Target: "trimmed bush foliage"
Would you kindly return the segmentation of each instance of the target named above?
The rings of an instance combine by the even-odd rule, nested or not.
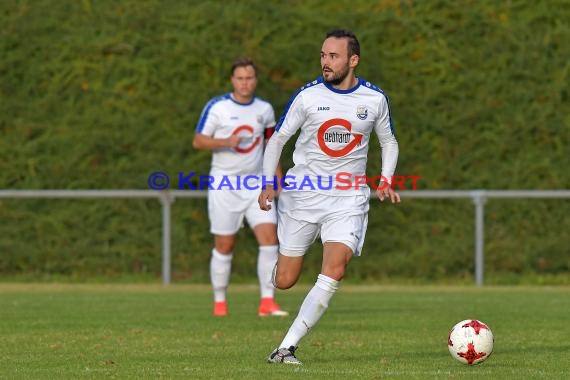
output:
[[[419,189],[569,189],[570,109],[569,105],[570,5],[565,1],[375,1],[137,1],[8,0],[0,2],[0,98],[0,189],[148,189],[147,178],[152,172],[162,171],[177,179],[177,172],[208,174],[210,154],[190,147],[194,127],[204,104],[213,96],[229,91],[229,63],[239,55],[251,56],[260,67],[258,95],[272,102],[279,115],[296,88],[319,75],[319,51],[325,33],[336,26],[354,29],[363,47],[359,75],[380,86],[389,95],[401,153],[397,173],[404,175],[421,175]],[[0,274],[23,275],[36,279],[55,276],[64,278],[115,277],[128,274],[160,276],[160,203],[148,200],[7,200],[0,200]],[[372,203],[364,256],[351,265],[349,276],[365,280],[404,278],[416,280],[471,279],[473,270],[474,205],[462,200],[406,200],[399,206]],[[568,273],[570,266],[570,200],[490,200],[486,208],[486,272],[492,279],[515,281],[522,274],[557,275]],[[206,281],[211,245],[205,200],[178,200],[173,207],[173,269],[176,280]],[[241,230],[233,268],[236,276],[255,277],[256,244],[249,230]],[[321,248],[316,244],[307,258],[309,273],[319,270]],[[369,175],[378,172],[380,165],[376,140],[370,150]],[[286,146],[283,166],[290,167],[292,144]]]

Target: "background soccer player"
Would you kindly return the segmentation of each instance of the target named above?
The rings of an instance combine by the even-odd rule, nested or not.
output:
[[[251,179],[247,181],[248,189],[236,183],[248,175],[261,176],[263,152],[266,141],[274,131],[275,123],[274,111],[270,103],[255,96],[254,93],[257,85],[256,66],[250,59],[240,58],[234,62],[231,68],[231,80],[233,92],[213,98],[204,108],[198,123],[193,142],[193,148],[213,150],[210,175],[219,181],[224,177],[229,179],[233,185],[208,192],[208,209],[210,224],[210,231],[214,236],[214,244],[210,264],[211,281],[214,293],[214,316],[227,316],[226,290],[228,286],[237,231],[242,225],[244,217],[253,230],[259,245],[257,269],[259,279],[261,298],[258,311],[260,316],[275,315],[288,315],[274,300],[274,288],[271,281],[271,273],[277,260],[276,213],[267,213],[260,210],[257,204],[258,191],[250,189],[257,186]]]
[[[273,363],[302,364],[294,355],[298,343],[321,318],[345,273],[345,269],[352,257],[360,255],[366,230],[370,190],[368,186],[356,185],[356,177],[365,175],[370,134],[373,130],[379,138],[382,151],[382,175],[387,179],[391,178],[395,170],[399,149],[394,133],[387,98],[379,88],[354,75],[360,58],[360,47],[356,36],[351,31],[335,30],[327,34],[321,50],[322,77],[304,86],[291,99],[266,149],[263,165],[264,175],[270,175],[277,168],[282,149],[288,139],[301,129],[293,154],[294,166],[286,174],[300,179],[309,176],[315,184],[319,176],[334,176],[341,172],[351,173],[354,186],[347,190],[344,180],[341,190],[333,184],[332,189],[282,190],[278,206],[278,235],[280,247],[274,280],[276,288],[287,289],[294,285],[299,278],[305,252],[319,234],[323,244],[323,257],[322,268],[315,285],[304,299],[297,316],[280,345],[267,360]],[[259,196],[259,208],[271,212],[275,189],[269,185]],[[401,197],[386,184],[381,183],[376,192],[381,201],[388,197],[392,202],[399,202]]]

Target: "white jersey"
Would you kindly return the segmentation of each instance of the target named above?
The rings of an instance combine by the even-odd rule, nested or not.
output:
[[[213,151],[210,176],[261,175],[265,134],[265,129],[275,127],[275,116],[273,108],[270,103],[257,97],[253,98],[251,102],[246,104],[235,101],[229,93],[210,100],[203,109],[195,133],[201,133],[214,138],[227,138],[234,134],[242,137],[239,146],[232,148],[224,148]]]
[[[266,148],[263,172],[266,176],[274,172],[282,148],[285,142],[301,128],[293,155],[294,166],[286,173],[285,182],[289,183],[294,182],[297,190],[315,191],[337,196],[368,192],[369,188],[361,184],[356,190],[355,177],[365,175],[368,149],[371,132],[375,130],[382,148],[382,174],[389,182],[394,172],[398,155],[398,145],[395,137],[387,98],[381,90],[369,82],[359,78],[357,86],[347,90],[339,90],[324,82],[321,77],[302,87],[291,99],[278,123],[276,132]],[[303,182],[313,185],[302,186]],[[332,186],[327,189],[330,181]]]

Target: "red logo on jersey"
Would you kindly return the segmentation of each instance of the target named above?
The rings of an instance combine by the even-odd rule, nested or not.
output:
[[[354,134],[350,133],[352,128],[351,124],[348,120],[337,118],[331,119],[322,124],[318,131],[317,137],[319,146],[324,153],[332,157],[341,157],[346,155],[352,151],[355,147],[361,143],[363,135],[359,134]],[[348,133],[355,138],[350,141],[345,141],[348,143],[341,149],[335,150],[328,147],[327,144],[327,138],[324,137],[327,132],[327,130],[335,126],[339,126],[347,130]]]
[[[240,144],[233,149],[239,153],[243,153],[243,154],[251,152],[260,142],[260,138],[259,136],[253,139],[253,133],[254,131],[252,127],[248,125],[243,125],[238,127],[234,130],[233,134],[242,138]],[[246,146],[247,140],[253,140],[249,146]],[[245,133],[239,133],[245,131]]]

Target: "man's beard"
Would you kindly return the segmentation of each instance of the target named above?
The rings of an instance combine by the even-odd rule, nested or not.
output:
[[[349,71],[349,67],[347,65],[343,70],[337,73],[334,73],[332,79],[328,80],[323,77],[325,82],[332,85],[337,85],[341,84],[348,75]]]

